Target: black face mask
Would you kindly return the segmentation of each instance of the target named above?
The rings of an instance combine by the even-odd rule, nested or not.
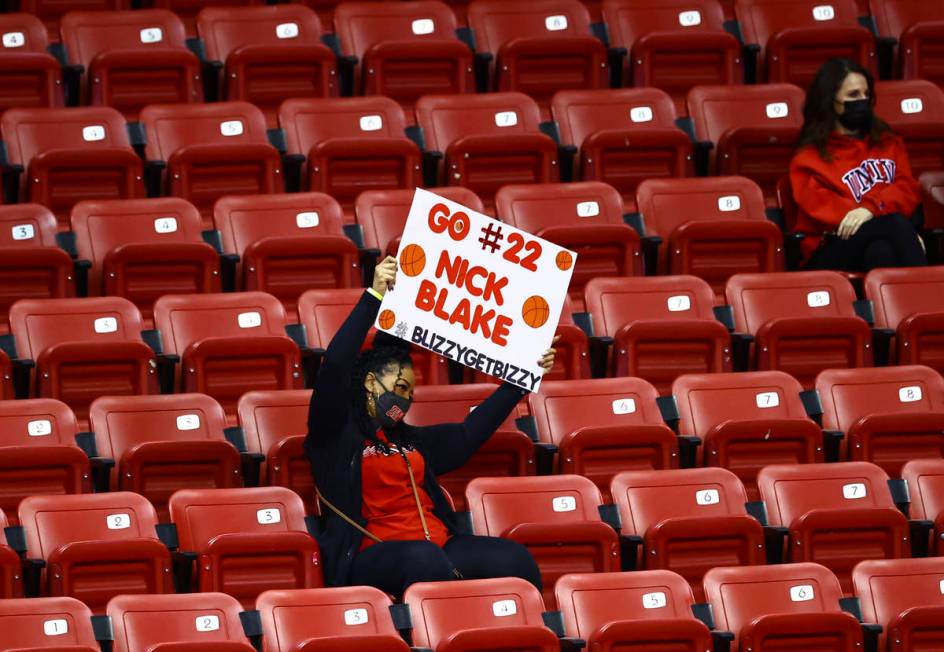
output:
[[[843,102],[844,112],[837,115],[837,119],[842,126],[849,130],[856,131],[862,133],[868,132],[871,128],[873,119],[871,101],[867,99],[855,100]]]
[[[388,390],[378,379],[377,382],[385,391],[375,398],[375,418],[381,427],[388,429],[394,428],[400,424],[412,405],[412,399],[402,397],[392,391]]]

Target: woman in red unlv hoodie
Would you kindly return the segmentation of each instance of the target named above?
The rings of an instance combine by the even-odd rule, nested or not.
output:
[[[920,201],[920,186],[913,176],[903,142],[872,112],[874,83],[871,74],[857,63],[843,59],[831,59],[822,66],[807,92],[800,148],[791,162],[790,177],[794,198],[799,208],[796,231],[807,235],[802,244],[806,268],[865,271],[878,267],[914,266],[927,264],[923,246],[910,220]]]

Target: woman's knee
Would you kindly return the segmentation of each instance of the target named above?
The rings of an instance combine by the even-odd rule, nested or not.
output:
[[[899,264],[898,256],[892,244],[886,240],[880,239],[872,242],[868,245],[863,253],[863,266],[865,270],[869,270],[884,267],[893,267]]]
[[[409,579],[408,583],[423,581],[438,581],[450,579],[454,579],[451,562],[441,547],[433,543],[425,541],[416,541],[404,546],[395,557],[390,559],[390,563],[400,567],[404,575]]]

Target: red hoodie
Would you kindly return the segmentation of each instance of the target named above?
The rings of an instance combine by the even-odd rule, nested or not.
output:
[[[920,202],[920,185],[913,177],[906,151],[900,138],[888,133],[879,144],[872,144],[871,139],[860,139],[834,133],[828,141],[827,150],[833,156],[830,161],[823,160],[814,146],[806,146],[800,149],[791,161],[790,178],[794,198],[798,206],[797,222],[794,231],[807,234],[802,244],[805,259],[819,246],[823,232],[833,232],[848,212],[862,206],[877,216],[898,212],[910,217]]]

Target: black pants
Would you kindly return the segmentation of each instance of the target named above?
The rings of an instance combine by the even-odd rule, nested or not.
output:
[[[863,272],[882,267],[905,267],[926,265],[927,261],[914,227],[909,219],[900,214],[896,213],[876,217],[864,223],[850,239],[843,240],[835,236],[826,236],[822,244],[811,256],[806,269],[825,269],[856,272]]]
[[[399,598],[410,584],[417,582],[455,580],[454,568],[466,579],[479,579],[514,576],[527,580],[541,590],[540,571],[529,551],[522,544],[495,537],[460,535],[451,538],[442,548],[428,541],[389,541],[377,543],[358,553],[354,559],[349,581],[353,585],[370,585]]]

